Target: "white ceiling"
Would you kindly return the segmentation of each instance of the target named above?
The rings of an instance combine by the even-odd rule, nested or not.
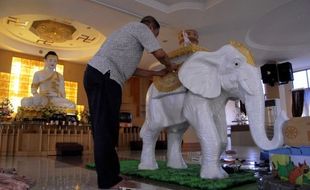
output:
[[[238,40],[247,45],[252,51],[258,65],[262,65],[271,59],[279,62],[290,61],[293,65],[294,71],[310,67],[310,25],[309,21],[310,15],[310,0],[304,0],[26,0],[0,0],[0,19],[11,16],[30,15],[46,15],[53,18],[62,19],[83,25],[89,26],[106,36],[110,35],[113,31],[130,21],[139,21],[143,16],[151,15],[158,19],[162,26],[159,38],[163,48],[168,51],[178,48],[177,33],[183,29],[194,29],[198,31],[200,45],[205,47],[212,51],[219,48],[230,40]],[[6,30],[4,23],[0,28],[0,48],[36,55],[41,55],[52,48],[59,54],[62,59],[82,63],[86,63],[93,55],[100,46],[99,42],[88,48],[68,47],[62,48],[58,46],[29,43],[10,36]],[[151,55],[144,55],[141,67],[146,68],[155,60]]]

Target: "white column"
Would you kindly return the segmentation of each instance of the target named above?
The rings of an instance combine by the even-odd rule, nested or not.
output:
[[[292,115],[292,93],[291,91],[293,87],[293,83],[290,81],[289,83],[281,85],[279,85],[279,94],[281,106],[282,110],[286,111],[288,117],[290,118],[294,117]]]

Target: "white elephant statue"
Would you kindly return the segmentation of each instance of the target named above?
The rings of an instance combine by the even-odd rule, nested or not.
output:
[[[167,160],[167,166],[173,168],[188,168],[182,156],[181,149],[182,136],[189,126],[193,127],[200,142],[202,155],[200,177],[207,179],[224,178],[229,175],[222,169],[220,162],[220,154],[225,151],[227,143],[227,128],[225,110],[225,106],[228,100],[234,100],[239,99],[245,103],[249,121],[251,135],[258,147],[267,150],[276,148],[283,145],[283,140],[282,127],[287,115],[283,113],[279,113],[274,128],[274,136],[272,140],[268,139],[265,131],[264,120],[264,98],[259,67],[256,67],[249,51],[239,43],[233,43],[222,46],[219,50],[213,52],[196,52],[185,61],[178,72],[178,76],[183,86],[169,93],[162,93],[157,90],[152,83],[148,90],[146,101],[146,119],[139,134],[143,141],[143,146],[140,163],[138,167],[142,170],[153,170],[158,168],[155,156],[155,147],[157,139],[161,130],[167,128],[168,135]]]

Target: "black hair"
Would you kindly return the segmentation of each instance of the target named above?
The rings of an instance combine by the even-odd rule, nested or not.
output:
[[[149,26],[151,26],[156,29],[160,29],[160,25],[156,19],[152,16],[146,16],[142,18],[140,22]]]
[[[44,59],[47,59],[48,55],[54,55],[58,57],[58,55],[53,51],[49,51],[44,57]]]

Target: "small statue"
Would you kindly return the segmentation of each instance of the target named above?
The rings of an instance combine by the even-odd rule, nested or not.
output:
[[[31,92],[33,95],[33,97],[26,97],[21,100],[21,107],[37,107],[52,106],[70,109],[75,109],[75,104],[69,100],[65,99],[65,95],[64,80],[62,75],[56,71],[56,66],[58,61],[58,57],[56,53],[50,50],[44,57],[44,61],[45,65],[43,70],[35,72],[31,86]],[[38,91],[39,88],[39,93]]]

